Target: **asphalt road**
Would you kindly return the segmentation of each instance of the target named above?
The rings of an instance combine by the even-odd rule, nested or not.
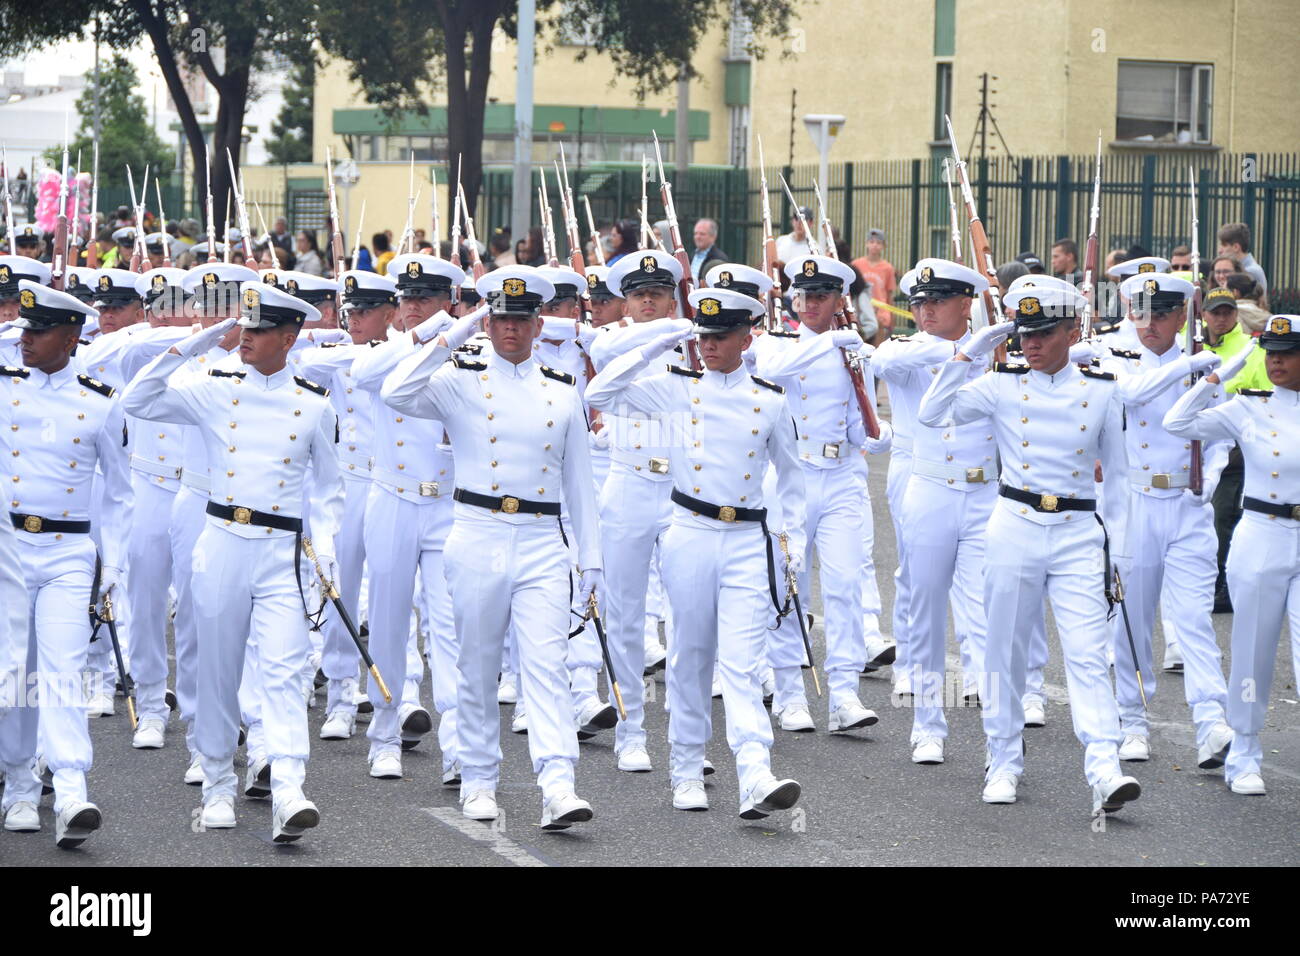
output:
[[[180,783],[188,758],[176,723],[162,751],[134,751],[122,703],[115,718],[91,720],[96,762],[89,778],[90,794],[105,813],[105,827],[76,852],[56,850],[48,797],[41,811],[44,830],[38,834],[0,833],[0,865],[94,866],[513,865],[782,865],[839,864],[1038,866],[1297,865],[1300,861],[1300,708],[1286,635],[1280,643],[1264,743],[1267,796],[1248,798],[1229,793],[1219,772],[1198,771],[1190,718],[1177,675],[1162,675],[1153,707],[1152,760],[1126,766],[1143,784],[1142,798],[1100,824],[1091,818],[1091,796],[1082,773],[1082,748],[1072,733],[1060,657],[1053,633],[1047,727],[1027,730],[1027,771],[1015,806],[987,806],[980,801],[984,747],[978,710],[952,709],[946,764],[923,767],[910,763],[910,712],[890,705],[888,669],[861,681],[861,699],[882,717],[868,732],[827,735],[825,706],[812,699],[818,733],[776,733],[772,768],[803,783],[803,796],[795,810],[752,823],[740,820],[734,764],[727,750],[722,702],[715,700],[709,813],[683,813],[670,808],[662,673],[646,716],[654,772],[636,775],[617,772],[610,733],[583,744],[577,772],[578,790],[595,807],[594,821],[560,834],[539,829],[541,803],[528,760],[526,738],[503,730],[503,780],[498,796],[504,817],[493,826],[462,819],[455,791],[441,787],[434,735],[404,757],[404,779],[385,782],[368,777],[364,734],[339,743],[316,740],[324,706],[310,711],[313,745],[306,790],[322,811],[322,825],[297,844],[278,848],[270,842],[270,802],[239,800],[235,830],[198,832],[199,789]],[[894,536],[884,506],[885,460],[872,466],[878,576],[887,613],[893,598]],[[1226,667],[1230,614],[1214,617]],[[820,625],[813,637],[822,658]]]

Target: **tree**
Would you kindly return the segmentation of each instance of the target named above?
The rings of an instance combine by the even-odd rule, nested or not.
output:
[[[122,56],[116,54],[100,71],[101,136],[99,157],[101,186],[125,187],[127,183],[125,168],[129,165],[135,174],[137,189],[141,188],[141,178],[147,165],[152,176],[174,168],[175,152],[156,133],[149,122],[143,97],[137,93],[138,75],[133,65]],[[74,160],[80,152],[83,169],[90,169],[94,148],[94,74],[87,72],[88,85],[75,104],[82,121],[77,134],[69,145],[69,157]],[[53,168],[58,169],[62,160],[62,146],[47,150],[45,157]]]
[[[271,126],[272,136],[267,138],[266,144],[271,162],[284,164],[310,162],[312,158],[313,106],[316,66],[314,56],[308,56],[304,61],[294,64],[289,81],[284,90],[284,103],[278,116]]]
[[[462,182],[471,208],[475,205],[482,178],[482,141],[493,32],[499,25],[509,37],[516,37],[518,0],[398,0],[386,6],[385,22],[393,29],[358,30],[357,23],[369,19],[356,2],[319,2],[318,7],[318,38],[327,52],[348,61],[350,78],[359,84],[368,99],[393,119],[408,109],[426,113],[429,94],[441,85],[446,92],[448,150],[462,160]],[[556,0],[537,0],[538,32],[566,30],[591,37],[594,51],[611,56],[618,77],[633,80],[638,96],[661,92],[682,76],[696,76],[691,61],[705,32],[712,26],[745,16],[754,29],[752,56],[762,57],[760,38],[786,35],[796,7],[793,0],[567,0],[547,22],[542,15],[557,8]]]

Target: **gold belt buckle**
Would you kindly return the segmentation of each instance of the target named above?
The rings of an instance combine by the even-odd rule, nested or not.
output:
[[[1151,487],[1159,489],[1169,489],[1172,487],[1171,482],[1171,474],[1167,473],[1158,473],[1151,476]]]
[[[245,524],[251,524],[252,513],[251,509],[244,507],[235,507],[233,517],[236,523]]]
[[[659,457],[649,459],[649,468],[652,473],[665,474],[669,473],[669,459]]]
[[[43,520],[40,516],[29,515],[24,517],[23,526],[24,530],[30,533],[41,533],[43,525]]]
[[[985,483],[985,479],[984,470],[981,466],[977,468],[970,468],[966,469],[966,477],[965,479],[967,483]]]
[[[1057,496],[1048,494],[1043,494],[1040,500],[1042,510],[1049,512],[1054,512],[1058,509],[1059,500]]]
[[[734,523],[736,520],[736,509],[731,506],[720,506],[718,517],[722,522]]]
[[[823,444],[822,455],[824,458],[837,459],[840,457],[840,446],[837,442],[833,444]]]
[[[1292,505],[1291,508],[1291,516],[1292,520],[1300,521],[1300,505]]]
[[[437,497],[439,493],[439,484],[435,481],[419,482],[419,495],[423,497]]]
[[[510,514],[514,514],[518,513],[520,505],[519,499],[510,496],[506,496],[501,499],[501,510],[505,513]]]

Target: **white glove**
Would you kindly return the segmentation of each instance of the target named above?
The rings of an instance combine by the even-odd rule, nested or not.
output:
[[[590,596],[598,590],[603,590],[604,586],[603,572],[600,568],[582,570],[580,580],[580,605],[585,607],[588,603]]]
[[[1230,359],[1223,363],[1215,373],[1221,383],[1226,383],[1240,373],[1245,366],[1247,361],[1257,345],[1257,340],[1251,339],[1250,344]]]
[[[876,350],[876,347],[866,342],[861,342],[856,350],[857,356],[863,361],[869,360]]]
[[[968,342],[960,348],[961,353],[972,359],[983,357],[991,353],[996,347],[1004,342],[1014,329],[1014,322],[1007,321],[985,327],[974,333]]]
[[[880,432],[879,437],[874,439],[868,437],[864,445],[865,450],[872,455],[880,454],[890,450],[894,433],[891,425],[888,421],[880,420],[879,424]]]
[[[173,346],[174,351],[181,356],[187,358],[204,354],[216,346],[235,325],[238,319],[228,318],[210,327],[185,338]]]
[[[445,310],[441,310],[421,323],[411,330],[416,340],[422,344],[427,343],[452,326],[454,319]]]
[[[100,593],[101,597],[108,595],[121,580],[121,571],[116,568],[108,566],[101,567],[100,584]]]
[[[829,335],[836,348],[848,349],[851,352],[857,352],[864,343],[861,337],[857,332],[850,329],[838,329],[830,332]]]
[[[610,443],[609,430],[607,426],[602,426],[599,430],[589,431],[589,448],[596,450],[608,450]]]
[[[471,313],[454,321],[450,328],[441,334],[448,348],[454,350],[462,346],[473,335],[479,330],[480,322],[483,317],[488,314],[489,308],[485,305]]]
[[[1222,358],[1214,352],[1206,350],[1191,356],[1189,360],[1191,368],[1193,374],[1205,374],[1222,366]]]
[[[641,348],[641,356],[647,362],[651,361],[674,348],[681,342],[690,337],[692,333],[689,326],[685,328],[675,328],[671,331],[659,335]]]
[[[337,565],[336,558],[331,553],[321,553],[317,552],[317,560],[327,580],[333,583],[337,586]]]
[[[1069,354],[1069,363],[1079,365],[1090,366],[1094,360],[1100,357],[1098,350],[1092,342],[1082,341],[1070,347]]]

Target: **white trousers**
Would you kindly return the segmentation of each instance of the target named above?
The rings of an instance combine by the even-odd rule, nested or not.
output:
[[[456,761],[456,702],[452,674],[458,650],[445,569],[445,543],[452,525],[453,503],[450,497],[422,505],[406,501],[376,485],[371,488],[365,515],[364,540],[370,578],[369,609],[369,652],[395,699],[388,704],[372,685],[370,694],[374,709],[367,733],[371,760],[382,751],[400,751],[399,710],[411,670],[423,673],[417,650],[414,662],[410,661],[411,619],[417,569],[422,589],[420,604],[429,616],[427,631],[434,650],[430,664],[434,677],[434,702],[441,715],[439,734],[445,767]]]
[[[28,594],[26,581],[20,559],[17,535],[7,515],[0,514],[0,560],[0,722],[4,721],[8,707],[18,706],[24,699],[22,676],[26,663],[28,620]]]
[[[1293,674],[1300,680],[1300,527],[1288,527],[1266,515],[1246,511],[1234,531],[1226,566],[1228,584],[1234,610],[1231,644],[1231,665],[1228,683],[1227,718],[1235,736],[1225,765],[1225,780],[1231,781],[1248,773],[1261,773],[1262,747],[1259,736],[1265,724],[1278,645],[1284,620],[1289,621],[1292,646]]]
[[[18,554],[25,573],[27,626],[20,639],[24,666],[20,675],[18,705],[0,723],[0,760],[7,776],[2,805],[6,809],[21,800],[39,803],[40,782],[29,770],[37,751],[38,731],[45,759],[54,776],[56,814],[69,802],[87,800],[85,775],[92,765],[92,746],[88,728],[82,672],[86,664],[91,628],[88,613],[96,553],[93,541],[86,534],[63,534],[57,543],[36,545],[19,539]],[[106,628],[99,639],[111,647]]]
[[[133,615],[131,609],[129,590],[130,564],[128,551],[124,555],[123,581],[114,596],[114,607],[118,636],[124,662],[128,670],[132,671],[131,658],[134,649],[131,637]],[[96,685],[111,695],[118,679],[115,656],[107,640],[91,643],[86,666],[91,675],[98,674],[103,678],[95,678]],[[89,513],[92,522],[91,536],[98,553],[102,553],[101,528],[97,517],[101,512],[104,489],[102,475],[97,470],[91,484],[91,502]]]
[[[669,644],[666,683],[671,706],[669,725],[671,784],[703,779],[703,762],[711,731],[711,686],[715,657],[722,686],[728,742],[735,758],[741,796],[770,775],[771,721],[762,703],[762,672],[765,662],[766,630],[774,614],[768,590],[765,539],[760,526],[753,522],[729,531],[705,529],[674,522],[663,538],[663,581],[674,610],[672,638]]]
[[[192,755],[197,753],[194,737],[194,723],[197,706],[198,660],[198,630],[192,578],[194,570],[194,548],[206,523],[207,496],[183,485],[173,501],[170,525],[170,545],[176,596],[176,614],[173,624],[177,698],[179,714],[186,727],[187,744]]]
[[[1211,504],[1198,505],[1185,495],[1167,498],[1146,496],[1132,490],[1127,535],[1135,554],[1119,562],[1125,591],[1125,599],[1147,699],[1155,698],[1159,669],[1153,665],[1153,636],[1156,607],[1164,593],[1168,597],[1166,627],[1176,628],[1184,659],[1183,689],[1192,713],[1198,744],[1203,743],[1213,727],[1224,720],[1227,692],[1211,615],[1217,572],[1217,544]],[[1121,613],[1115,613],[1111,623],[1116,693],[1124,733],[1148,734],[1149,727],[1136,677],[1133,656]]]
[[[228,532],[214,519],[209,517],[196,545],[193,578],[194,603],[197,615],[199,660],[195,737],[204,773],[204,799],[235,794],[236,779],[233,767],[241,713],[239,694],[246,654],[255,655],[257,668],[256,694],[260,711],[265,757],[270,763],[274,803],[301,798],[309,747],[306,709],[301,690],[300,671],[309,643],[306,619],[295,573],[295,539],[292,535],[244,538]],[[250,759],[255,746],[249,741]]]
[[[1024,691],[1028,652],[1035,621],[1042,619],[1044,597],[1050,598],[1062,647],[1074,729],[1085,748],[1084,774],[1092,785],[1120,773],[1117,752],[1121,737],[1117,706],[1111,686],[1106,654],[1109,637],[1104,590],[1103,533],[1092,512],[1072,512],[1069,520],[1043,526],[1010,512],[999,503],[994,506],[987,533],[984,603],[988,621],[997,623],[988,635],[985,652],[986,684],[980,688],[984,726],[990,749],[989,777],[1002,771],[1023,774]]]
[[[366,506],[370,489],[369,480],[344,478],[344,509],[340,526],[334,542],[338,567],[337,587],[342,601],[355,625],[359,626],[360,615],[358,606],[366,552],[363,532]],[[355,644],[332,602],[327,602],[321,628],[323,643],[321,669],[327,680],[327,715],[339,710],[356,713],[356,706],[352,694],[344,694],[344,680],[357,680],[360,656]]]
[[[895,532],[898,563],[894,573],[895,593],[891,615],[893,634],[896,645],[894,669],[895,681],[902,675],[906,674],[911,666],[908,624],[910,585],[905,568],[905,553],[907,542],[902,529],[903,497],[911,475],[912,459],[911,455],[896,448],[892,452],[887,474],[886,495]]]
[[[569,612],[568,553],[555,520],[544,516],[533,523],[512,524],[459,512],[446,542],[445,566],[459,640],[457,709],[459,758],[462,765],[462,794],[496,789],[501,761],[499,708],[496,699],[497,676],[506,635],[513,624],[518,647],[520,694],[527,703],[529,753],[544,799],[573,790],[578,747],[565,662]]]
[[[628,472],[625,465],[611,468],[599,498],[605,588],[604,621],[611,660],[619,679],[627,717],[615,726],[616,753],[634,745],[645,746],[643,673],[648,583],[656,556],[656,543],[667,530],[671,519],[671,482],[646,480]],[[660,574],[668,574],[660,564]]]
[[[129,571],[125,583],[133,616],[132,676],[135,680],[138,716],[167,720],[169,716],[165,695],[168,672],[166,633],[168,621],[168,600],[173,568],[170,529],[171,516],[177,493],[174,486],[160,485],[156,477],[133,472],[134,507],[127,549]]]
[[[914,696],[913,745],[922,737],[947,738],[947,725],[944,713],[948,608],[951,601],[956,636],[960,650],[964,677],[973,684],[984,670],[986,627],[983,598],[984,584],[985,541],[989,519],[996,500],[996,486],[991,483],[968,491],[955,489],[914,474],[903,497],[902,534],[908,543],[904,556],[904,574],[910,582],[908,623],[910,680]]]

